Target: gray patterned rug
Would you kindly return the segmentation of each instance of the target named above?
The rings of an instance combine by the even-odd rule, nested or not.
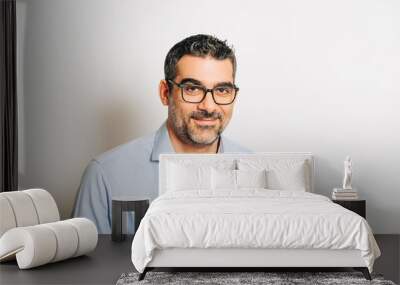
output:
[[[123,273],[116,284],[118,285],[151,284],[163,285],[166,284],[178,285],[189,284],[211,284],[215,285],[248,284],[289,285],[296,284],[327,284],[331,285],[354,284],[363,284],[396,285],[392,281],[386,280],[381,275],[373,274],[371,276],[373,280],[371,281],[366,280],[361,272],[157,272],[151,271],[146,274],[145,280],[138,281],[138,273]]]

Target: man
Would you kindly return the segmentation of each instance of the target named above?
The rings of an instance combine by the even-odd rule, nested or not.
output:
[[[159,83],[159,94],[162,104],[168,107],[168,118],[156,132],[148,136],[142,137],[103,153],[91,161],[85,171],[82,178],[73,216],[86,217],[94,221],[97,226],[99,233],[109,234],[111,230],[111,204],[113,196],[146,195],[153,199],[158,196],[158,171],[159,153],[208,153],[249,152],[245,149],[221,135],[231,118],[238,89],[235,84],[236,60],[233,50],[222,41],[212,36],[206,35],[196,35],[187,38],[176,44],[168,53],[164,65],[165,79]],[[133,232],[133,218],[128,216],[128,232]]]

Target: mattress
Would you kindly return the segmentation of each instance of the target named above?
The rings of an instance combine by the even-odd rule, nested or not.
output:
[[[334,203],[324,196],[307,192],[278,190],[250,189],[235,191],[228,190],[215,192],[195,190],[168,192],[154,200],[139,227],[132,243],[132,261],[137,271],[142,272],[153,258],[156,250],[179,248],[180,249],[220,249],[224,248],[239,249],[310,249],[359,250],[367,268],[372,272],[374,260],[379,256],[380,252],[369,226],[364,218]]]

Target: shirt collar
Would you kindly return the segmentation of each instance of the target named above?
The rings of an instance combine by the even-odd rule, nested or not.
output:
[[[154,162],[158,162],[159,160],[159,155],[163,153],[175,153],[175,151],[172,146],[166,125],[166,120],[157,131],[156,130],[153,147],[150,160]],[[224,151],[224,138],[222,134],[220,137],[220,143],[218,151],[218,153],[223,153]]]
[[[171,143],[166,125],[166,122],[164,122],[155,134],[154,142],[151,157],[151,161],[159,161],[159,155],[162,153],[175,153]]]

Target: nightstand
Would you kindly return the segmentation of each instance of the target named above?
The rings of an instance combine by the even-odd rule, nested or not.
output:
[[[358,199],[356,200],[332,200],[333,202],[338,204],[347,209],[352,211],[356,213],[364,218],[366,218],[366,200],[362,200]]]
[[[133,211],[135,215],[135,231],[136,231],[149,206],[149,201],[150,201],[149,197],[126,196],[114,197],[112,199],[112,241],[122,241],[126,238],[122,231],[122,226],[123,221],[122,216],[123,212],[129,211]]]

